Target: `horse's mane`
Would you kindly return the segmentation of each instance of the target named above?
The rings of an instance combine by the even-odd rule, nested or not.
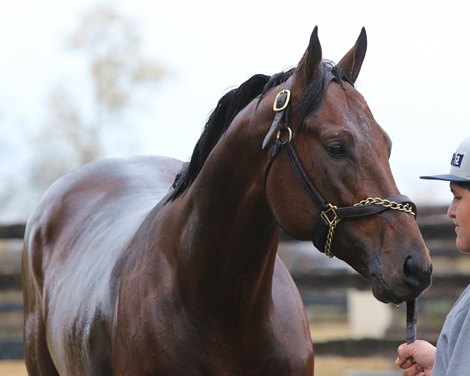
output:
[[[221,97],[216,107],[211,113],[200,137],[195,146],[189,163],[185,163],[183,167],[176,177],[172,186],[172,191],[167,201],[174,200],[186,191],[198,175],[209,154],[227,129],[236,115],[254,99],[259,96],[261,100],[268,91],[286,81],[292,76],[295,68],[270,76],[259,74],[253,76],[237,88],[231,90]],[[302,104],[299,113],[299,119],[302,119],[319,106],[326,90],[329,81],[334,80],[341,84],[344,75],[337,66],[325,61],[321,65],[321,69],[306,89],[304,97],[300,99]]]

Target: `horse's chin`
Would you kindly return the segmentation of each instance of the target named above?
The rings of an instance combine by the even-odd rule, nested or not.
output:
[[[388,303],[399,304],[406,300],[405,297],[397,295],[394,289],[389,286],[386,281],[381,278],[377,276],[373,274],[369,280],[371,287],[372,292],[375,298],[380,301],[384,303]]]
[[[392,303],[397,305],[402,303],[406,301],[410,301],[415,299],[420,294],[417,292],[410,292],[406,294],[397,294],[397,291],[401,289],[395,288],[389,286],[385,281],[380,278],[373,276],[371,281],[369,280],[371,287],[372,292],[375,298],[380,301],[384,303]]]
[[[381,302],[383,303],[387,303],[400,304],[405,300],[401,297],[399,297],[390,290],[376,289],[375,290],[373,286],[372,288],[372,292],[375,298]]]

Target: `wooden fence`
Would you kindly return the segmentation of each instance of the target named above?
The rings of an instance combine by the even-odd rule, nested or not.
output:
[[[446,207],[424,207],[419,210],[418,224],[432,255],[434,267],[433,286],[421,296],[418,302],[419,312],[419,337],[432,341],[436,339],[446,313],[455,299],[470,281],[470,265],[465,271],[464,264],[470,264],[455,248],[455,234],[452,224],[446,216]],[[343,321],[347,320],[348,290],[369,290],[368,283],[356,273],[345,268],[317,266],[315,260],[310,259],[299,264],[303,267],[296,266],[296,262],[290,259],[295,252],[289,250],[305,247],[305,243],[294,241],[283,234],[279,249],[281,257],[290,254],[285,261],[300,291],[308,312],[313,312],[312,327],[321,326],[323,320],[335,317]],[[20,266],[20,253],[17,249],[7,263],[3,261],[5,256],[0,250],[0,359],[18,359],[22,357],[21,323],[22,314]],[[383,338],[333,338],[315,341],[315,350],[317,354],[334,354],[344,356],[385,354],[393,356],[397,344],[401,343],[404,336],[404,307],[393,310],[393,317],[387,332]],[[24,232],[24,224],[0,226],[0,247],[2,241],[21,243]],[[310,254],[325,258],[311,247]],[[326,309],[328,313],[322,316]],[[5,327],[9,325],[14,329]]]

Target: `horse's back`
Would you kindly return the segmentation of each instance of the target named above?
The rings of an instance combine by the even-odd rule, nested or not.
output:
[[[80,239],[89,247],[98,239],[111,238],[115,244],[124,244],[149,212],[167,193],[182,163],[174,159],[159,157],[138,157],[127,159],[111,159],[94,162],[74,170],[56,181],[43,196],[37,208],[28,221],[25,239],[26,253],[39,252],[46,258],[41,263],[45,271],[48,267],[49,261],[55,260],[56,253],[61,252],[60,258],[71,256],[77,246],[76,241]],[[102,251],[98,248],[89,251],[97,256]]]
[[[97,343],[103,350],[99,349],[93,354],[89,354],[88,347],[91,342],[109,338],[112,322],[115,296],[119,282],[119,276],[116,272],[120,263],[125,263],[125,253],[137,230],[149,213],[169,190],[177,172],[181,169],[182,163],[174,159],[159,157],[140,157],[120,160],[112,159],[95,162],[72,171],[55,182],[45,194],[27,224],[23,262],[25,309],[25,337],[37,335],[39,320],[44,327],[48,347],[59,370],[70,369],[70,364],[63,363],[63,359],[91,356],[104,357],[110,355],[102,353],[109,343]],[[75,369],[76,374],[94,372],[99,370]],[[38,356],[30,353],[26,342],[25,355]],[[72,348],[72,343],[79,344],[84,348]],[[28,319],[32,324],[28,330]],[[78,360],[77,364],[87,364]],[[106,373],[101,370],[95,373]]]

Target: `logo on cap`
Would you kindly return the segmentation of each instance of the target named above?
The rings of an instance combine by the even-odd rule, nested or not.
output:
[[[465,154],[454,153],[452,157],[451,164],[453,166],[460,168]]]

